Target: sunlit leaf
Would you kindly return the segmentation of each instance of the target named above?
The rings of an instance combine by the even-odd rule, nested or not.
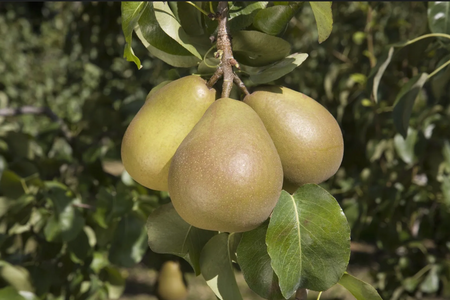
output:
[[[108,292],[108,298],[111,299],[120,299],[120,298],[123,293],[125,289],[125,279],[121,274],[119,269],[111,266],[107,266],[104,270],[105,279],[104,280],[106,284]]]
[[[406,138],[409,121],[414,104],[417,97],[420,91],[428,78],[428,73],[422,73],[415,76],[408,81],[402,88],[397,96],[394,106],[393,113],[394,124],[398,132],[405,138]]]
[[[327,39],[331,33],[333,26],[332,4],[332,2],[309,2],[313,11],[317,26],[319,39],[318,40],[320,44]]]
[[[15,300],[29,300],[21,296],[17,290],[10,286],[0,289],[0,299]]]
[[[378,293],[375,288],[374,288],[369,284],[347,273],[345,273],[339,281],[338,283],[345,288],[358,300],[383,300]]]
[[[221,233],[211,238],[206,244],[203,249],[200,256],[200,268],[203,276],[209,286],[220,300],[242,300],[242,297],[238,288],[232,265],[232,258],[230,253],[229,234],[225,233]]]
[[[295,53],[288,56],[282,60],[263,70],[259,73],[252,75],[248,78],[254,83],[257,84],[261,84],[268,83],[275,80],[280,78],[289,73],[304,62],[309,55],[305,53]],[[242,70],[245,72],[246,69],[243,66]]]
[[[301,187],[292,195],[282,190],[280,198],[272,214],[267,232],[266,241],[268,252],[271,258],[272,267],[277,275],[282,293],[285,298],[292,296],[299,287],[317,291],[326,290],[337,283],[347,268],[350,254],[350,229],[345,216],[337,201],[324,189],[314,184],[306,184]]]
[[[390,47],[388,51],[385,51],[385,52],[378,60],[376,65],[371,71],[369,75],[370,82],[369,86],[371,86],[371,94],[376,103],[377,101],[378,103],[378,88],[382,77],[384,73],[392,58],[394,51],[394,47]]]
[[[237,256],[238,262],[247,283],[252,290],[265,299],[280,300],[284,300],[278,284],[278,279],[271,266],[271,259],[267,252],[267,246],[265,242],[268,222],[266,222],[254,230],[244,233],[237,250]]]
[[[148,243],[153,252],[173,254],[185,258],[193,267],[197,275],[200,274],[199,257],[201,251],[206,243],[217,232],[199,229],[185,222],[178,214],[171,203],[161,206],[153,211],[151,215],[148,217],[147,224]]]
[[[394,138],[394,146],[396,150],[396,151],[400,157],[406,164],[411,165],[415,162],[416,157],[415,156],[415,152],[414,150],[416,145],[417,139],[417,131],[411,128],[408,130],[408,134],[406,139],[401,136],[400,134],[396,134]]]
[[[16,266],[8,263],[4,261],[0,261],[0,278],[16,289],[17,291],[21,291],[34,292],[34,288],[28,270],[20,266]]]

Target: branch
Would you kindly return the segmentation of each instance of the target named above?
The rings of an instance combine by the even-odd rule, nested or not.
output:
[[[227,98],[229,97],[234,81],[247,96],[249,93],[245,86],[238,76],[233,70],[233,66],[239,68],[238,62],[234,59],[232,50],[231,41],[228,28],[228,1],[219,1],[216,15],[213,18],[219,21],[217,37],[217,51],[214,55],[222,61],[214,74],[206,84],[210,88],[216,83],[219,78],[224,77],[221,98]]]
[[[26,106],[16,108],[6,108],[0,109],[0,115],[5,117],[22,115],[26,114],[39,115],[45,115],[54,122],[59,123],[60,129],[66,140],[70,142],[72,139],[72,135],[70,131],[67,126],[62,119],[55,114],[49,107],[42,107]]]

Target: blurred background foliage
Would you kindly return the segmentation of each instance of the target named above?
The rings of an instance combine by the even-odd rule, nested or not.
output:
[[[193,73],[195,69],[176,69],[155,58],[135,39],[133,48],[144,67],[140,70],[122,58],[125,41],[121,29],[120,2],[60,2],[2,3],[0,9],[0,110],[29,106],[49,108],[58,117],[42,114],[28,114],[0,117],[0,299],[155,299],[157,275],[164,261],[178,258],[153,253],[148,249],[145,225],[147,215],[157,206],[168,201],[167,194],[149,190],[133,182],[120,164],[120,142],[126,127],[143,103],[148,92],[159,83]],[[450,112],[449,88],[450,72],[446,68],[427,82],[416,99],[406,140],[396,132],[392,119],[392,111],[396,96],[405,82],[420,72],[432,72],[449,53],[448,43],[435,38],[425,39],[402,49],[395,54],[380,83],[377,104],[370,99],[369,74],[389,44],[404,41],[429,33],[426,2],[337,2],[333,4],[334,26],[330,38],[319,45],[312,9],[305,4],[290,23],[282,36],[292,44],[292,52],[308,53],[309,57],[301,66],[276,82],[309,95],[327,107],[340,123],[344,135],[345,149],[343,164],[338,174],[323,184],[340,202],[352,227],[352,254],[349,270],[360,274],[377,288],[384,299],[444,299],[450,297]],[[189,289],[189,299],[214,299],[214,295],[196,279],[188,265],[180,261]],[[326,299],[343,299],[348,296],[333,288],[321,296]],[[259,299],[253,292],[245,290],[245,299]],[[242,275],[237,271],[243,289]]]

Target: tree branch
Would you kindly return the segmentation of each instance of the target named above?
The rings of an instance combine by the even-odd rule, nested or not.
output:
[[[211,88],[217,81],[217,80],[223,76],[222,98],[228,98],[229,96],[234,82],[237,84],[244,94],[248,95],[249,93],[244,84],[233,70],[233,66],[239,68],[238,62],[234,59],[232,50],[231,39],[228,27],[228,1],[219,1],[216,14],[213,18],[219,21],[217,37],[217,51],[214,55],[222,61],[216,71],[206,85]]]
[[[6,108],[0,109],[0,116],[8,117],[22,115],[26,114],[41,115],[45,115],[54,122],[58,123],[61,131],[63,135],[68,142],[72,141],[72,135],[69,129],[62,119],[58,116],[48,107],[23,106],[18,108]]]

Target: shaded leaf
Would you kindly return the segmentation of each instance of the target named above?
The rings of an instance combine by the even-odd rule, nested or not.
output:
[[[176,2],[176,5],[170,6],[173,13],[177,16],[181,26],[187,34],[195,36],[202,35],[204,34],[204,29],[202,23],[202,13],[198,9],[191,5],[183,1],[178,1],[180,2]],[[173,7],[176,7],[177,13],[174,11]],[[171,4],[169,1],[169,5]]]
[[[431,86],[433,93],[437,99],[439,99],[445,95],[446,95],[446,88],[450,80],[450,67],[448,66],[441,71],[434,75],[431,79]],[[436,69],[443,65],[445,63],[450,60],[450,54],[444,57],[440,60],[436,66]]]
[[[92,217],[96,220],[98,224],[104,228],[108,228],[108,226],[114,218],[120,217],[128,213],[132,209],[134,202],[133,202],[130,194],[126,190],[118,191],[114,193],[110,192],[106,188],[102,187],[99,192],[96,196],[96,210]]]
[[[0,190],[3,195],[9,198],[13,199],[18,198],[24,194],[25,192],[22,180],[22,178],[12,171],[8,170],[5,170],[2,175],[1,179],[0,180]]]
[[[266,299],[278,300],[284,300],[278,284],[278,279],[271,266],[271,259],[267,252],[267,246],[265,242],[266,234],[269,222],[266,222],[254,230],[244,233],[237,250],[237,256],[238,262],[248,286],[255,292],[262,297]]]
[[[230,10],[228,23],[230,30],[233,34],[238,31],[246,28],[252,24],[256,15],[259,11],[267,6],[268,2],[266,1],[249,1],[247,2],[235,2],[230,6]]]
[[[289,73],[304,62],[309,55],[305,53],[295,53],[288,56],[282,60],[263,70],[259,73],[250,76],[249,78],[253,83],[258,84],[262,84],[270,82],[280,78]],[[245,72],[245,68],[243,66],[242,70]]]
[[[282,190],[280,198],[272,214],[267,232],[266,241],[268,252],[271,258],[273,268],[279,279],[280,288],[285,298],[292,296],[298,288],[305,288],[317,291],[326,290],[339,281],[348,264],[350,253],[350,229],[344,214],[338,203],[326,190],[315,184],[305,184],[292,195]]]
[[[144,10],[148,5],[148,1],[141,1],[137,2],[122,2],[121,5],[122,27],[126,42],[124,53],[124,57],[129,61],[133,61],[139,69],[143,68],[139,59],[135,54],[131,46],[132,42],[132,36],[133,30],[136,26]]]
[[[428,23],[431,33],[441,33],[450,34],[450,3],[446,1],[437,1],[433,2],[428,2],[428,12],[427,10],[428,17]]]
[[[108,259],[114,264],[125,267],[132,267],[141,260],[146,251],[147,247],[145,224],[145,218],[137,213],[134,212],[123,216],[116,229],[109,253]]]
[[[332,7],[331,9],[332,2],[309,2],[313,11],[317,26],[319,39],[318,40],[320,44],[327,39],[331,33],[333,25]]]
[[[204,246],[210,238],[216,234],[216,232],[196,228],[184,221],[178,214],[171,203],[167,203],[154,210],[148,218],[147,224],[148,243],[153,252],[172,254],[185,258],[192,266],[197,275],[200,274],[200,268],[199,261],[200,253]]]
[[[393,112],[393,116],[394,124],[398,132],[405,138],[406,138],[409,121],[414,103],[420,91],[428,78],[428,73],[423,73],[415,76],[408,81],[402,88],[397,96],[394,106]]]
[[[280,60],[286,57],[289,53],[291,48],[290,44],[283,39],[276,37],[257,31],[243,31],[236,32],[233,36],[233,55],[242,64],[250,66],[264,66]]]
[[[229,237],[230,235],[226,233],[221,233],[211,238],[206,244],[203,249],[200,256],[200,268],[203,276],[209,286],[220,300],[242,300],[242,297],[238,288],[232,265],[230,252]]]
[[[53,214],[49,219],[44,229],[44,234],[48,242],[68,242],[75,238],[82,230],[85,221],[81,213],[80,209],[73,206],[74,202],[75,202],[72,194],[64,185],[51,182],[45,182],[49,185],[49,190],[47,194],[48,199],[50,199],[53,204]]]
[[[286,5],[278,5],[266,8],[259,11],[256,15],[253,22],[253,26],[259,30],[265,33],[272,35],[277,35],[283,32],[287,25],[291,19],[297,12],[300,8],[303,2],[290,2]]]
[[[374,287],[367,283],[347,273],[345,273],[341,278],[338,283],[345,288],[358,300],[382,300],[382,299]]]
[[[87,235],[85,231],[81,231],[76,238],[69,242],[67,246],[71,256],[72,261],[79,264],[83,265],[85,260],[88,256],[92,249]]]
[[[202,46],[201,39],[196,39],[188,35],[181,26],[171,10],[167,2],[153,2],[154,13],[157,21],[162,30],[170,37],[174,40],[180,45],[187,50],[193,55],[199,59],[203,59],[202,58],[201,52],[205,53],[208,48],[207,44],[208,40],[206,39]],[[199,51],[198,47],[202,49],[199,53]]]
[[[104,279],[108,292],[108,298],[111,299],[119,299],[120,297],[123,293],[125,289],[125,278],[123,278],[121,274],[119,269],[111,266],[106,266],[104,270]]]
[[[372,69],[369,75],[370,82],[369,86],[371,86],[371,95],[375,102],[378,102],[378,88],[382,77],[384,73],[392,58],[394,51],[394,47],[390,47],[387,51],[384,52],[382,56],[378,59],[376,66]]]
[[[446,208],[450,209],[450,176],[445,176],[442,181],[441,186],[442,193],[444,198],[444,204],[448,207]]]

